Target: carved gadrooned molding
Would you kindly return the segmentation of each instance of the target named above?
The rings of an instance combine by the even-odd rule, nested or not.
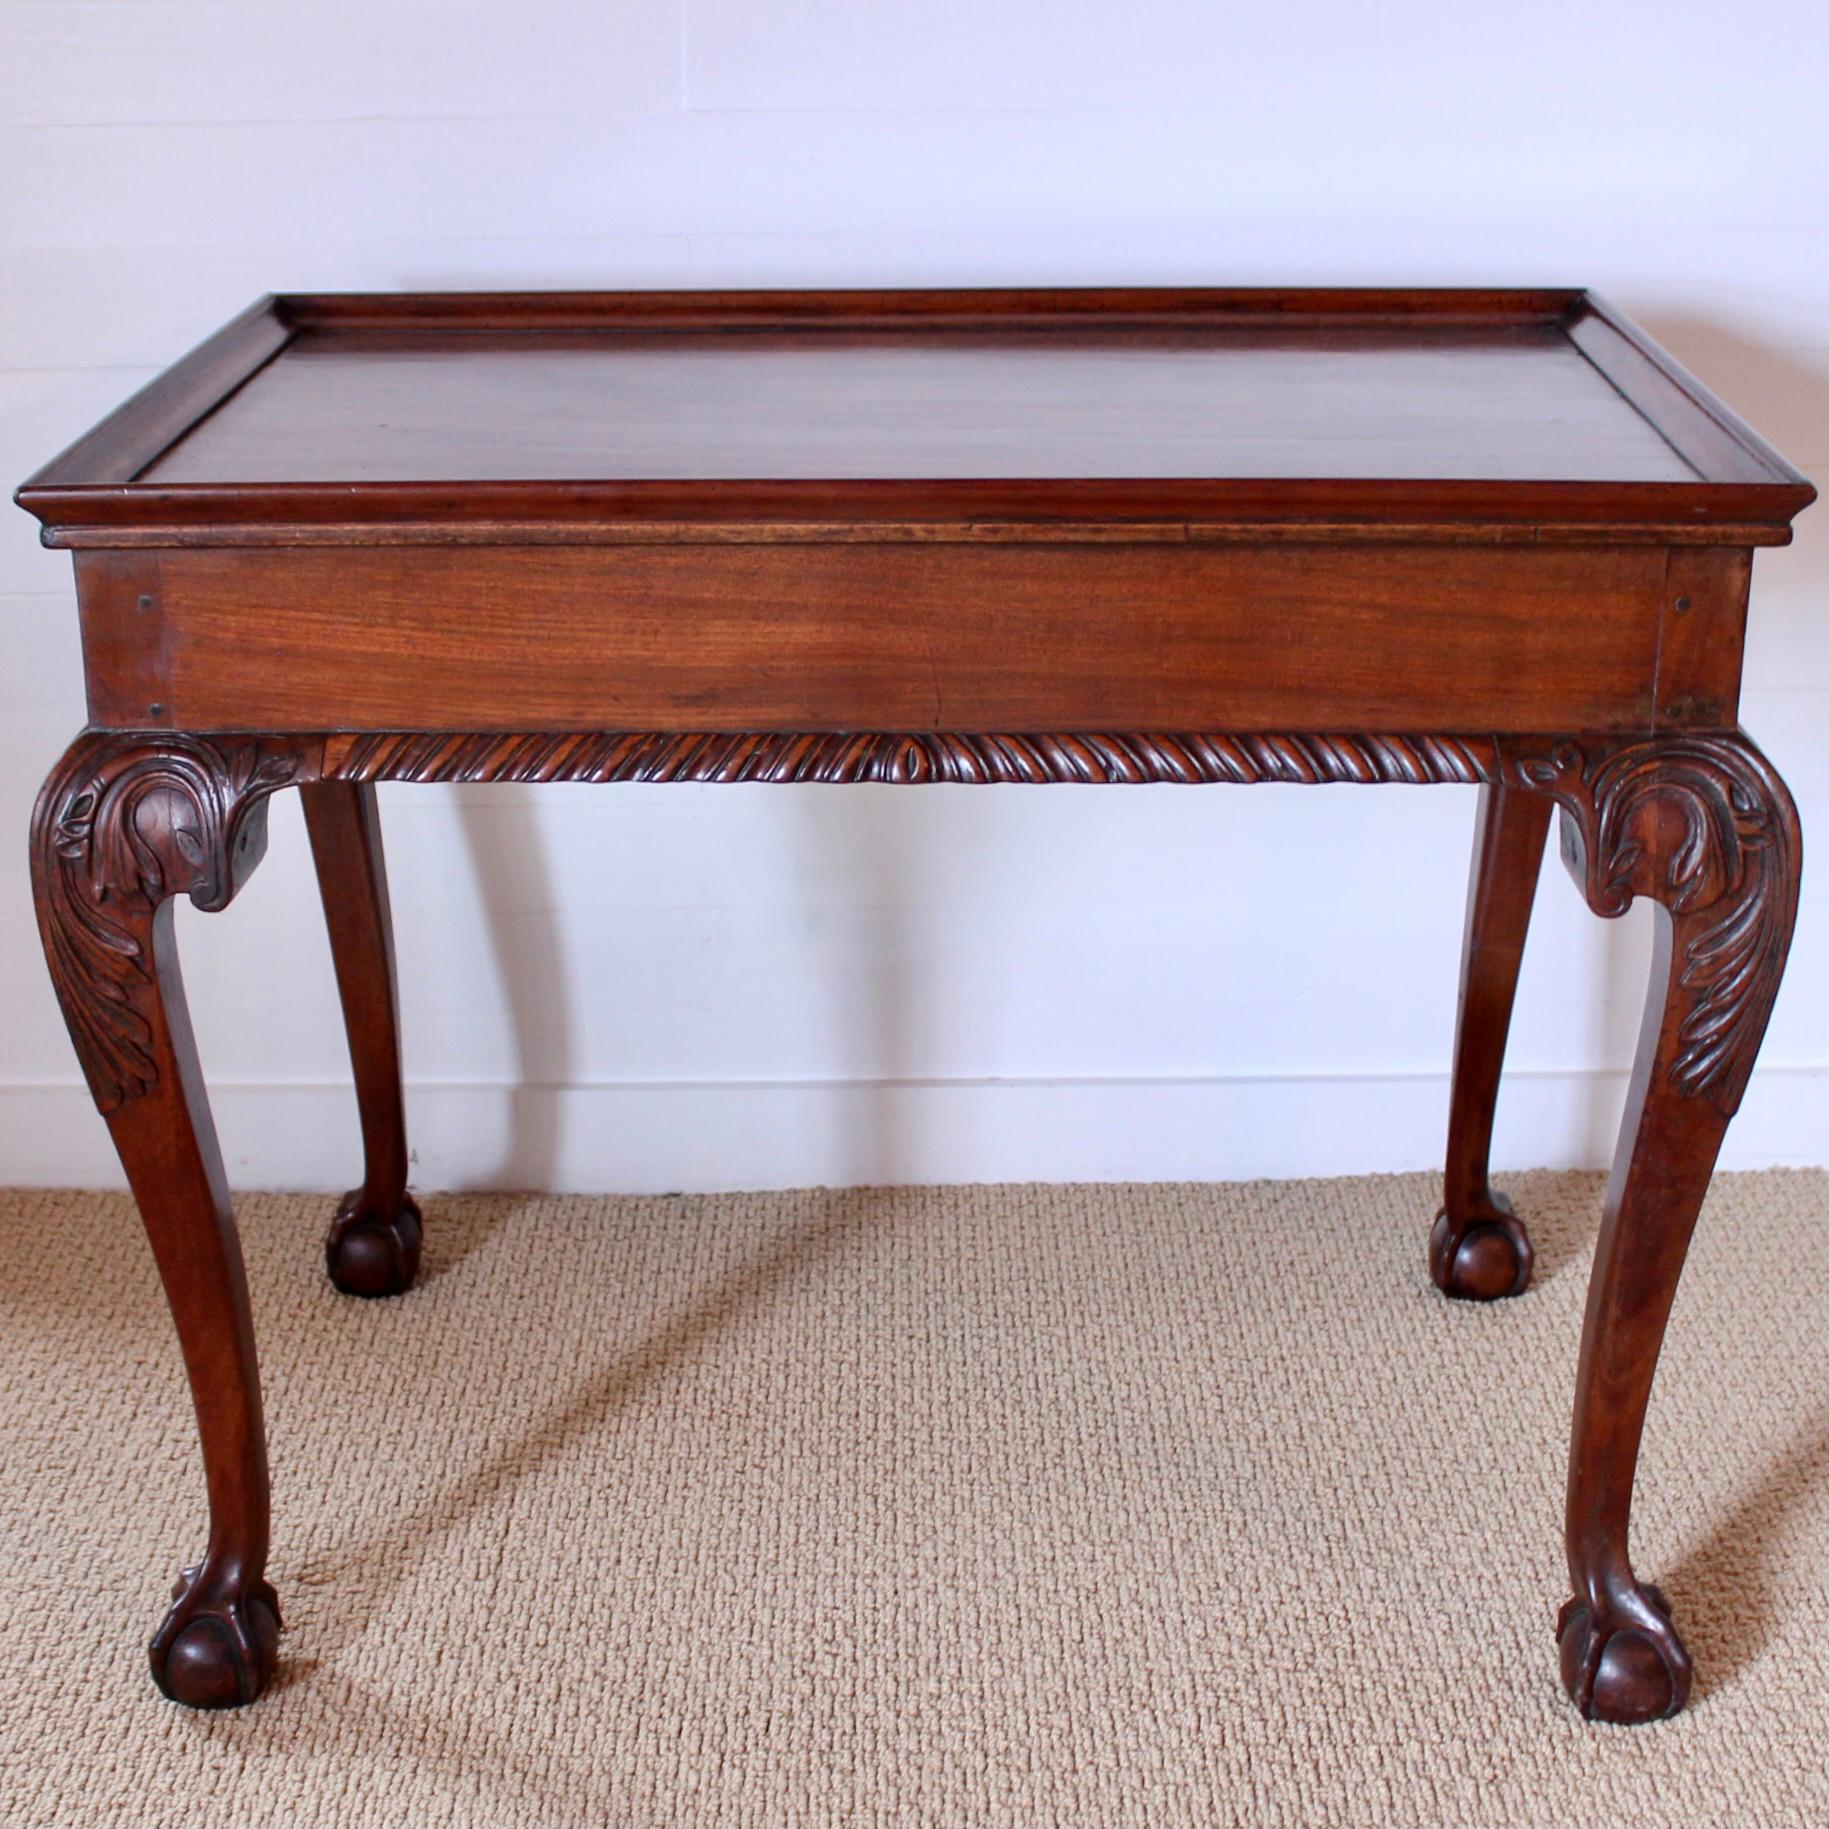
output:
[[[585,735],[383,735],[331,741],[331,771],[344,778],[430,781],[791,783],[1130,784],[1479,782],[1491,773],[1492,741],[1376,736],[1092,734],[597,734]]]
[[[415,733],[283,737],[96,734],[78,740],[40,797],[35,856],[47,950],[80,1057],[105,1112],[157,1083],[148,1010],[156,992],[148,915],[169,896],[188,892],[202,908],[222,907],[259,854],[257,809],[275,789],[310,780],[442,782],[1437,784],[1507,781],[1551,795],[1569,817],[1588,901],[1602,915],[1617,915],[1641,894],[1665,904],[1676,921],[1679,962],[1670,991],[1682,1010],[1670,1082],[1684,1096],[1706,1096],[1731,1113],[1743,1093],[1783,967],[1795,914],[1799,843],[1791,797],[1762,755],[1739,734],[1619,738],[1537,738],[1284,734],[599,734]]]

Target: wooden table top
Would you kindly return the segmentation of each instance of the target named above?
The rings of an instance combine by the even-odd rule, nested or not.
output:
[[[1011,521],[1657,524],[1740,544],[1772,542],[1812,493],[1801,477],[1631,325],[1581,292],[1043,292],[326,296],[262,300],[20,490],[57,545],[112,544],[170,529],[318,526],[513,527],[750,519],[816,524]]]
[[[1155,332],[1115,329],[941,335],[911,327],[856,334],[619,332],[587,329],[522,337],[306,332],[142,473],[145,483],[519,479],[1418,477],[1690,481],[1697,473],[1556,330],[1448,324],[1402,333],[1373,329],[1310,333],[1278,327]]]

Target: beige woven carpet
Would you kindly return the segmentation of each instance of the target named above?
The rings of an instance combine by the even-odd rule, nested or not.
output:
[[[1555,1681],[1561,1464],[1584,1279],[1602,1190],[1596,1176],[1520,1175],[1510,1185],[1539,1239],[1540,1280],[1526,1299],[1485,1309],[1445,1306],[1422,1273],[1433,1177],[1218,1186],[1007,1187],[676,1199],[432,1198],[423,1286],[392,1305],[335,1297],[317,1267],[325,1200],[284,1196],[242,1202],[276,1465],[275,1578],[288,1612],[279,1687],[252,1711],[205,1718],[166,1705],[147,1683],[143,1647],[175,1569],[203,1543],[191,1423],[158,1290],[124,1197],[29,1193],[0,1197],[0,1488],[7,1555],[0,1567],[0,1821],[8,1825],[910,1825],[1773,1825],[1829,1822],[1829,1290],[1822,1272],[1829,1175],[1724,1177],[1711,1196],[1666,1356],[1640,1485],[1639,1563],[1671,1592],[1701,1673],[1691,1712],[1650,1730],[1592,1729],[1575,1721]]]

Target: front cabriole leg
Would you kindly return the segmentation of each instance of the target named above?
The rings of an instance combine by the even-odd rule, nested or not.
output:
[[[1637,1724],[1677,1713],[1689,1695],[1693,1670],[1662,1592],[1635,1577],[1629,1555],[1629,1517],[1639,1445],[1656,1363],[1686,1250],[1729,1121],[1741,1101],[1780,983],[1796,914],[1801,850],[1795,807],[1776,771],[1744,734],[1679,734],[1617,743],[1561,744],[1531,755],[1505,747],[1507,777],[1550,794],[1562,807],[1564,857],[1596,913],[1617,916],[1639,895],[1658,903],[1656,949],[1641,1037],[1591,1278],[1578,1369],[1566,1515],[1567,1555],[1573,1593],[1558,1622],[1562,1675],[1575,1705],[1590,1719]]]
[[[174,944],[173,900],[184,892],[208,911],[224,907],[265,851],[265,797],[307,772],[300,752],[253,739],[92,732],[78,738],[50,775],[37,802],[32,831],[33,892],[52,979],[97,1106],[105,1116],[133,1190],[174,1317],[198,1420],[210,1515],[206,1553],[177,1581],[174,1604],[151,1644],[152,1675],[166,1696],[198,1708],[252,1702],[273,1674],[279,1625],[277,1598],[265,1577],[269,1530],[269,1483],[255,1346],[239,1242],[198,1064]]]

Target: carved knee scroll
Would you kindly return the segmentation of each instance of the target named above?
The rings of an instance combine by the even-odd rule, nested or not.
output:
[[[1596,914],[1616,917],[1639,895],[1661,903],[1673,920],[1674,975],[1669,986],[1667,1016],[1675,1025],[1664,1066],[1671,1090],[1684,1097],[1702,1097],[1731,1117],[1744,1093],[1784,969],[1797,907],[1801,843],[1795,808],[1783,781],[1751,740],[1739,733],[1684,734],[1596,745],[1561,743],[1540,754],[1507,754],[1508,771],[1561,806],[1563,857]]]
[[[34,818],[34,886],[50,969],[79,1059],[99,1108],[105,1115],[152,1089],[161,1073],[154,1041],[155,964],[145,928],[164,903],[183,893],[206,911],[224,908],[265,852],[265,799],[301,773],[298,752],[253,739],[97,734],[79,738],[44,784]]]

